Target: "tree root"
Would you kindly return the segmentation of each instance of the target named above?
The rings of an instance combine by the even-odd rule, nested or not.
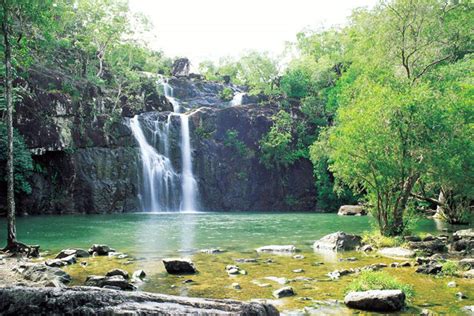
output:
[[[21,242],[16,241],[4,247],[1,251],[7,254],[16,255],[25,255],[28,257],[39,257],[39,250],[40,246],[38,245],[27,245]]]

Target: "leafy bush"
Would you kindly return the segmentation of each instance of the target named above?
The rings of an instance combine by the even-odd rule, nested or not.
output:
[[[364,232],[362,236],[362,239],[363,243],[369,244],[377,248],[388,247],[394,247],[399,246],[402,244],[402,240],[400,238],[394,237],[383,236],[379,231],[372,231],[368,232]]]
[[[232,89],[228,87],[225,87],[219,94],[220,98],[224,101],[229,101],[233,99],[233,97],[234,93]]]
[[[15,129],[14,132],[13,144],[14,148],[14,165],[15,173],[14,177],[15,181],[15,191],[20,192],[31,193],[31,187],[28,181],[28,179],[33,169],[33,163],[30,152],[26,146],[22,137]],[[0,123],[0,165],[2,166],[0,169],[0,181],[6,181],[7,142],[7,129],[5,124]]]
[[[402,283],[387,273],[383,272],[364,271],[350,283],[346,289],[346,292],[357,291],[380,290],[392,290],[397,289],[403,291],[407,298],[413,297],[415,293],[413,287],[410,285]]]
[[[224,144],[226,147],[230,147],[236,150],[242,157],[246,157],[250,155],[250,150],[246,145],[245,143],[238,139],[238,131],[237,131],[233,129],[230,129],[226,131],[226,135],[224,140]]]
[[[448,276],[453,276],[457,274],[459,270],[459,266],[457,262],[449,260],[448,260],[443,263],[442,264],[442,269],[441,271],[443,275]]]

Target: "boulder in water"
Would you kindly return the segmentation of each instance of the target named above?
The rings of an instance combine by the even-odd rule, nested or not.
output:
[[[297,251],[296,247],[293,245],[270,245],[268,246],[264,246],[256,249],[257,252],[266,253],[292,253]]]
[[[193,274],[197,272],[197,270],[194,264],[191,260],[180,258],[167,258],[162,260],[166,270],[169,274]]]
[[[292,287],[284,287],[279,289],[278,289],[273,292],[273,296],[276,298],[281,298],[285,297],[294,296],[295,294],[295,293]]]
[[[343,216],[362,216],[367,215],[367,211],[366,210],[363,206],[359,205],[344,205],[339,208],[338,215]]]
[[[109,254],[111,252],[113,252],[111,248],[109,246],[105,245],[97,244],[95,244],[91,246],[91,248],[87,251],[91,254],[95,253],[100,256],[105,256]]]
[[[55,259],[60,259],[74,255],[79,258],[82,258],[89,257],[89,253],[86,251],[82,249],[64,249],[56,255]]]
[[[400,290],[369,290],[371,291],[355,292],[351,292],[346,295],[344,302],[348,307],[358,309],[369,311],[382,312],[393,312],[401,310],[405,305],[405,294]]]
[[[356,235],[346,234],[345,232],[339,231],[325,236],[317,241],[313,245],[314,249],[325,250],[338,251],[342,251],[353,250],[360,246],[362,238]]]

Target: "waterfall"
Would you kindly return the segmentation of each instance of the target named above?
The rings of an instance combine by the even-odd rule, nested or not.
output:
[[[233,98],[229,103],[230,106],[237,106],[242,105],[243,96],[246,94],[243,92],[237,92],[233,97]]]
[[[152,122],[148,120],[148,117],[144,117],[146,123],[153,132],[153,138],[156,143],[161,143],[162,154],[148,142],[144,132],[145,128],[140,122],[138,115],[130,120],[130,126],[133,134],[139,145],[142,163],[143,181],[143,185],[140,196],[143,211],[173,211],[178,205],[177,201],[180,196],[176,189],[179,176],[175,171],[167,154],[169,151],[168,145],[169,131],[169,120],[165,123],[156,121]]]
[[[140,196],[143,211],[173,211],[196,212],[198,208],[196,202],[198,194],[197,183],[193,175],[192,160],[192,153],[188,115],[179,113],[181,109],[180,102],[173,97],[173,88],[161,77],[157,83],[163,87],[165,96],[173,106],[173,113],[169,114],[165,122],[159,120],[159,117],[143,114],[130,120],[130,126],[133,134],[139,145],[142,163],[143,175],[143,183]],[[170,146],[172,117],[179,116],[180,132],[181,174],[176,172],[171,159]],[[152,137],[147,137],[148,133]]]

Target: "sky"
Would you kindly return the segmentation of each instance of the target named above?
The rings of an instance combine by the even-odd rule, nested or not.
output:
[[[371,7],[378,1],[374,0],[166,0],[129,0],[131,11],[144,13],[153,24],[152,36],[148,36],[147,40],[152,48],[163,50],[169,57],[189,57],[194,67],[201,61],[207,59],[215,60],[223,56],[238,56],[249,50],[267,51],[276,56],[283,51],[286,41],[295,41],[297,33],[306,28],[314,29],[336,25],[344,25],[353,8],[362,7]]]

